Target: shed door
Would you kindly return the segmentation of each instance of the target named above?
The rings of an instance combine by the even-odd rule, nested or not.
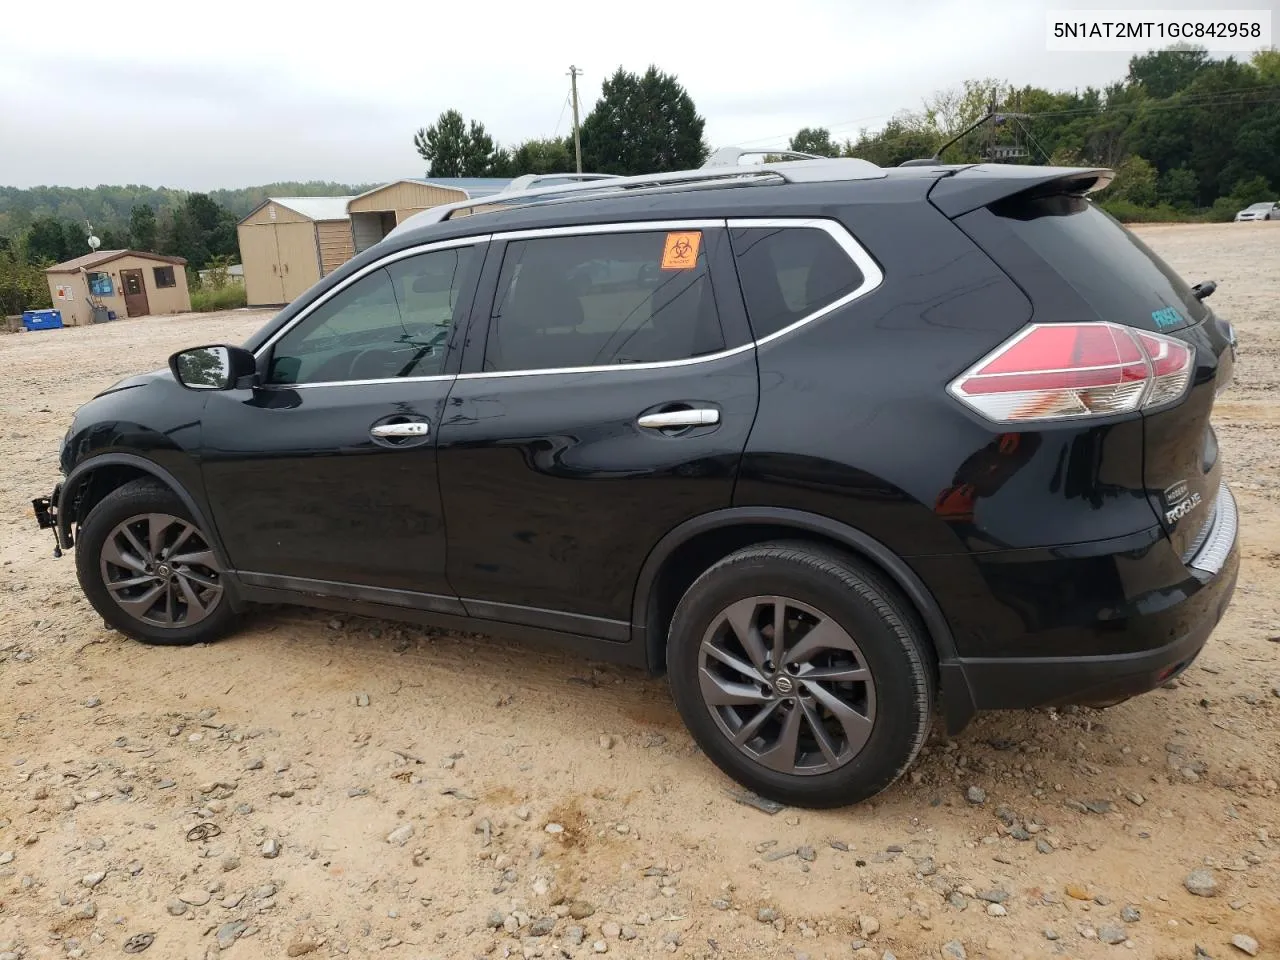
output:
[[[273,305],[286,303],[275,224],[246,224],[239,228],[240,251],[244,272],[247,304],[251,306]]]
[[[320,280],[319,252],[314,222],[297,223],[278,223],[274,225],[278,246],[283,286],[284,302],[291,302]]]
[[[119,274],[121,286],[123,291],[127,316],[132,317],[146,316],[150,311],[144,281],[143,272],[139,269],[122,269]]]

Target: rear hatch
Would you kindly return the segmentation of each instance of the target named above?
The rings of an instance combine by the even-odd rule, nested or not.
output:
[[[1231,330],[1169,265],[1132,233],[1082,195],[1079,176],[1039,184],[1029,192],[1019,180],[1009,182],[1018,192],[955,219],[1031,297],[1035,323],[1106,321],[1180,340],[1193,349],[1193,373],[1182,400],[1144,412],[1143,481],[1151,507],[1185,561],[1212,515],[1220,481],[1218,446],[1210,420],[1216,394],[1231,381],[1235,342]]]

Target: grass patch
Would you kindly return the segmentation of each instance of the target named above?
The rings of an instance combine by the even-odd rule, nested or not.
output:
[[[190,295],[192,310],[196,312],[210,312],[228,310],[246,306],[246,296],[245,287],[241,284],[229,284],[217,289],[209,289],[193,290]]]

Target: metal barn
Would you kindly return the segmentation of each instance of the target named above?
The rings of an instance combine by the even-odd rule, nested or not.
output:
[[[352,197],[300,197],[268,198],[239,223],[237,228],[247,301],[250,306],[287,304],[354,255],[347,205]]]

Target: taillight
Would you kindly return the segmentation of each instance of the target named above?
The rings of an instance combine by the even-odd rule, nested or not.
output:
[[[994,422],[1033,421],[1110,415],[1158,406],[1181,398],[1190,379],[1194,352],[1180,340],[1111,323],[1089,323],[1030,325],[948,385],[952,395]]]

